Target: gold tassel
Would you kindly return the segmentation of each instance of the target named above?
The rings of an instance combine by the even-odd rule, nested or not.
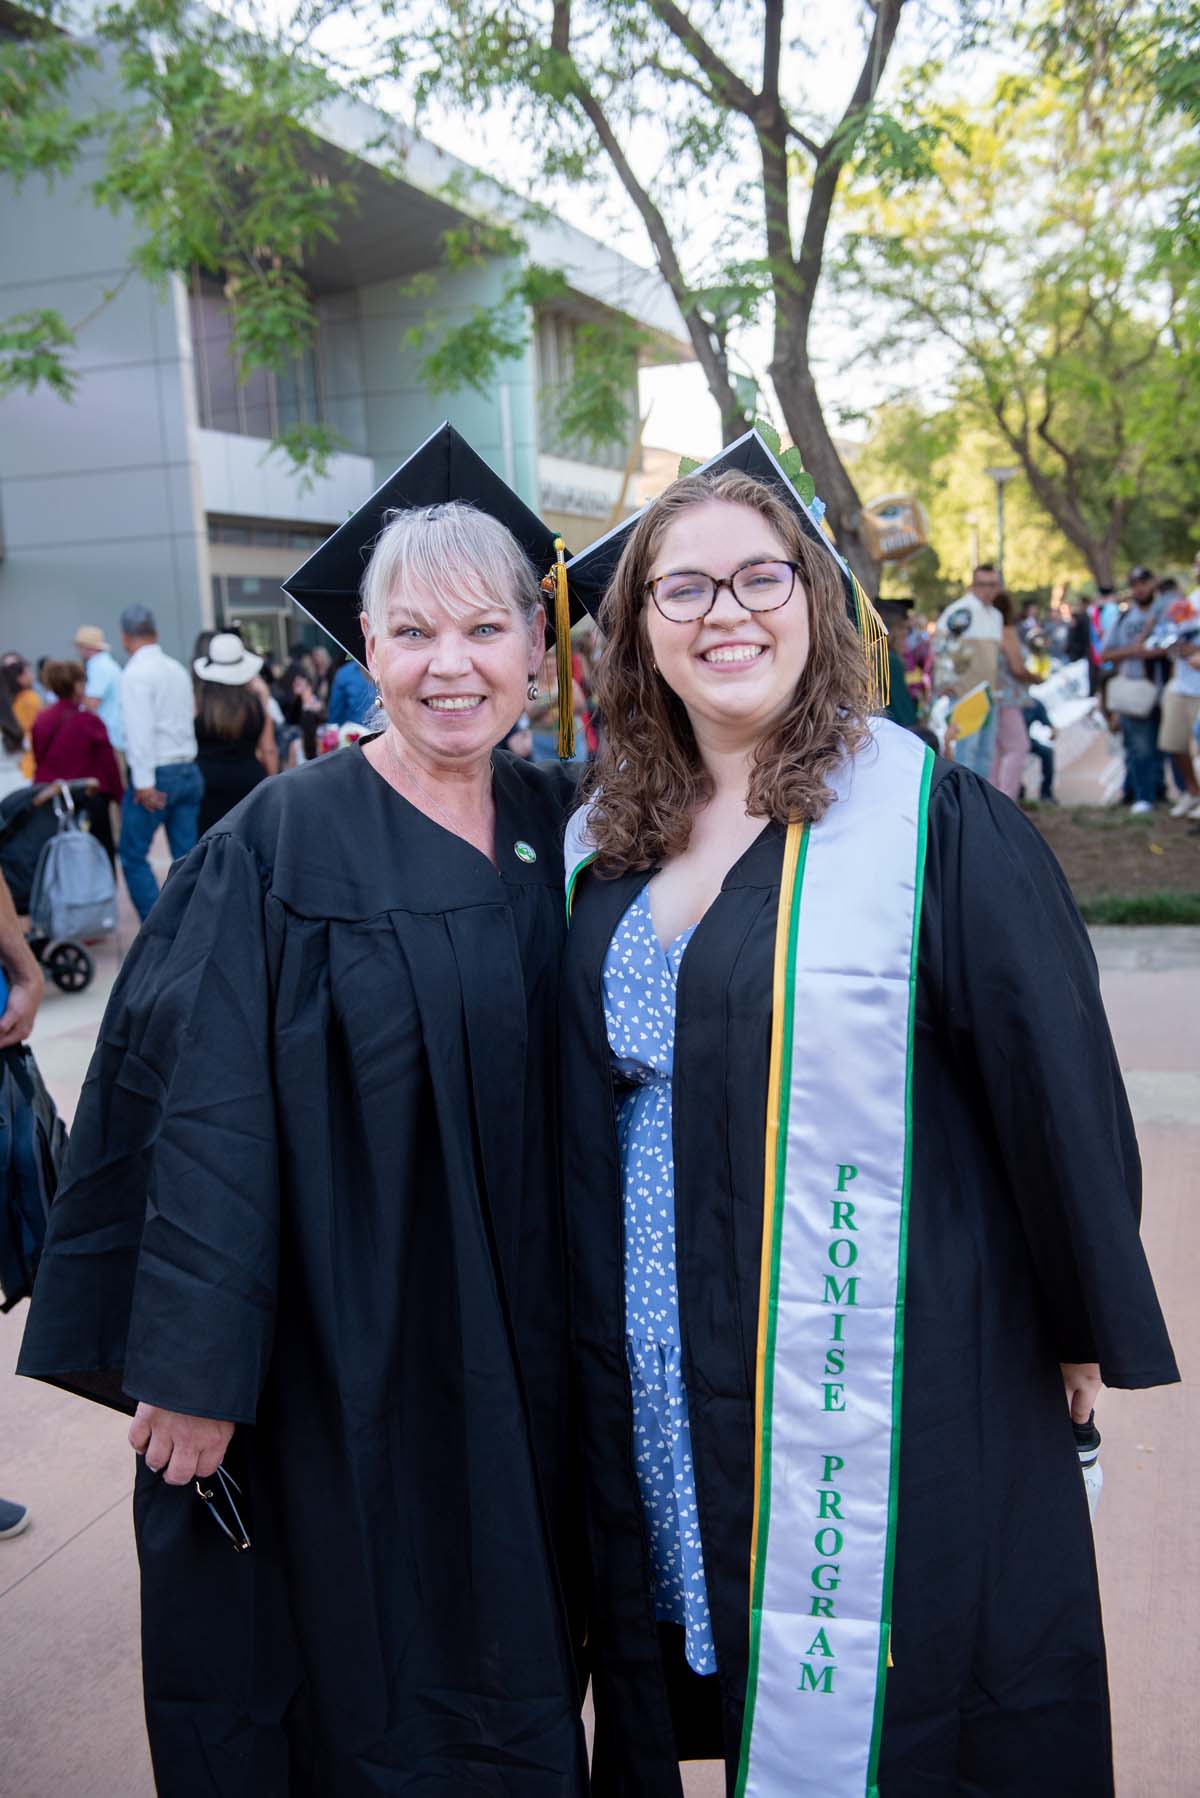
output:
[[[555,547],[557,559],[553,573],[555,586],[555,621],[558,698],[557,747],[560,760],[573,760],[575,753],[575,725],[573,707],[573,684],[570,621],[569,592],[563,538],[555,537]]]
[[[873,604],[856,577],[851,570],[858,631],[868,666],[871,705],[875,710],[884,711],[890,702],[890,671],[887,630]]]

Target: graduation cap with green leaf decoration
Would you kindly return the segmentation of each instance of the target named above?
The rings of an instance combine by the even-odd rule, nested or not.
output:
[[[558,660],[559,754],[569,758],[574,754],[570,636],[571,602],[565,570],[565,548],[562,542],[474,450],[448,421],[444,423],[295,571],[280,584],[298,605],[353,658],[362,661],[363,639],[359,622],[362,580],[377,541],[394,510],[431,508],[454,501],[469,503],[504,524],[524,550],[548,597],[547,612],[554,630]]]
[[[757,420],[754,427],[703,464],[685,456],[679,466],[679,478],[735,472],[746,473],[774,488],[795,513],[806,536],[834,560],[843,586],[848,614],[857,627],[869,665],[877,703],[886,704],[889,686],[886,631],[872,603],[823,526],[825,507],[816,495],[813,479],[803,468],[799,452],[793,445],[784,451],[778,433],[767,421]],[[647,505],[631,516],[566,563],[572,600],[596,617],[632,529],[649,509]]]

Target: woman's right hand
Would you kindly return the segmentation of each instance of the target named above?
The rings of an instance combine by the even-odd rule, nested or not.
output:
[[[221,1464],[235,1429],[234,1423],[177,1413],[139,1402],[127,1437],[135,1452],[144,1456],[147,1469],[161,1473],[167,1483],[184,1486],[197,1476],[204,1478],[211,1476]]]

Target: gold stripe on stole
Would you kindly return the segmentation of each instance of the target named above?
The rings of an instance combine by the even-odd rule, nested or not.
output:
[[[784,1045],[787,1032],[789,948],[794,894],[805,825],[792,821],[786,834],[775,943],[772,996],[772,1025],[767,1106],[764,1173],[764,1195],[756,1365],[755,1442],[755,1478],[750,1567],[751,1627],[758,1555],[763,1468],[763,1430],[769,1321],[768,1316],[772,1274]]]

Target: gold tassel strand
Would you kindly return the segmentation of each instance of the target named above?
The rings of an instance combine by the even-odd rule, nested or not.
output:
[[[554,545],[557,559],[554,569],[556,654],[558,695],[557,747],[560,760],[573,760],[575,753],[575,726],[573,706],[573,685],[569,591],[563,538],[556,536]]]
[[[890,702],[890,668],[887,631],[876,609],[855,575],[851,571],[858,630],[863,649],[868,664],[871,704],[876,709],[883,712]]]

